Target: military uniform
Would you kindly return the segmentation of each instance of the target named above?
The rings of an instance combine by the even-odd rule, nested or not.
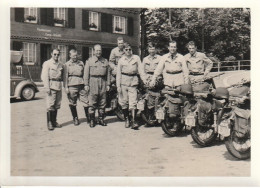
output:
[[[124,111],[124,113],[125,117],[127,112],[128,114],[128,110],[129,108],[132,112],[132,124],[135,128],[134,123],[135,115],[136,111],[137,99],[137,87],[139,83],[138,73],[142,79],[143,80],[145,79],[140,58],[136,55],[132,55],[129,59],[128,57],[124,55],[120,59],[118,63],[116,82],[117,88],[121,88],[121,93],[119,93],[119,103]]]
[[[124,51],[122,49],[121,51],[119,47],[115,47],[117,48],[112,49],[109,59],[109,63],[111,70],[111,83],[114,83],[116,80],[115,79],[117,72],[117,67],[119,59],[124,55]]]
[[[151,81],[155,70],[158,65],[160,61],[161,57],[161,56],[156,54],[153,56],[149,55],[143,59],[143,63],[142,63],[145,75],[146,82],[147,81]],[[158,95],[159,89],[160,89],[157,84],[157,87],[152,88],[147,90],[148,95],[147,104],[148,109],[152,109],[153,108],[155,103],[155,99]],[[160,80],[162,80],[161,78]]]
[[[48,59],[50,60],[44,62],[42,71],[41,78],[44,84],[45,89],[51,92],[46,96],[47,100],[47,112],[48,126],[49,130],[52,130],[54,126],[55,127],[59,127],[58,123],[56,122],[57,114],[57,110],[60,109],[62,96],[62,92],[63,70],[63,64],[60,62],[56,62],[52,59]],[[48,122],[50,121],[51,123]]]
[[[177,87],[185,83],[188,83],[188,69],[184,59],[183,55],[176,53],[176,55],[171,55],[169,52],[161,57],[161,59],[157,67],[154,72],[153,80],[154,80],[161,74],[163,74],[164,82],[165,87],[170,87],[168,88]]]
[[[107,86],[110,86],[110,70],[108,61],[104,58],[103,57],[99,58],[98,59],[95,55],[87,60],[84,71],[84,82],[85,86],[89,86],[89,113],[91,117],[92,121],[93,119],[95,114],[95,109],[99,108],[99,118],[104,119],[105,108],[106,104],[106,90]]]
[[[190,80],[198,80],[203,78],[203,77],[208,75],[208,74],[211,70],[213,66],[213,62],[203,53],[199,52],[196,52],[192,55],[189,53],[184,56],[187,67],[188,67],[190,76],[189,75]],[[204,84],[197,85],[193,88],[194,90],[194,92],[199,92],[200,90],[204,90],[205,88],[209,88],[209,83],[202,83]]]
[[[77,99],[78,99],[83,103],[83,107],[84,107],[87,119],[88,119],[88,98],[87,93],[84,89],[84,81],[83,77],[84,71],[84,64],[82,61],[78,61],[74,62],[70,60],[65,64],[64,69],[64,87],[68,89],[69,93],[67,94],[69,102],[69,104],[75,125],[79,125],[77,110],[76,111]]]

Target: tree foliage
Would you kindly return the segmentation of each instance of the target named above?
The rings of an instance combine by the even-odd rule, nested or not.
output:
[[[250,10],[243,8],[207,8],[203,9],[193,8],[160,8],[158,9],[146,9],[145,14],[146,41],[155,43],[158,47],[159,53],[163,54],[167,52],[167,48],[169,39],[176,40],[178,44],[178,51],[183,54],[187,54],[186,44],[191,40],[195,41],[200,51],[202,48],[203,36],[204,38],[204,44],[205,52],[212,53],[222,60],[226,57],[233,55],[238,59],[250,59]],[[170,13],[172,17],[169,17]]]

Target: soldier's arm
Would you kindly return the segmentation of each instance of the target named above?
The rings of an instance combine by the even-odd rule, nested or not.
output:
[[[110,66],[107,66],[107,86],[110,86],[110,83],[111,79],[110,81],[111,74],[111,70]],[[108,62],[107,61],[107,63],[108,63]]]
[[[44,86],[46,89],[50,89],[49,80],[49,65],[47,61],[45,62],[44,62],[41,75],[41,78],[43,82]]]
[[[163,56],[160,60],[160,61],[154,72],[154,74],[152,80],[156,80],[157,77],[161,74],[162,74],[165,64]]]
[[[204,59],[203,60],[206,64],[204,75],[205,76],[210,72],[213,66],[213,62],[204,54]]]
[[[84,84],[85,86],[89,86],[89,61],[87,60],[85,64],[84,70],[84,74],[83,78],[84,80]]]
[[[119,59],[118,65],[116,78],[116,82],[117,88],[121,87],[121,71],[122,67],[121,62]]]
[[[138,72],[140,76],[140,77],[143,81],[145,84],[146,79],[146,75],[144,69],[144,62],[143,64],[138,56],[137,64],[138,62]]]
[[[112,50],[109,58],[109,64],[112,70],[115,68],[116,58],[114,50]]]
[[[64,88],[67,88],[68,86],[68,65],[67,67],[66,62],[63,66],[63,71],[64,69],[63,76],[63,84]]]
[[[181,59],[181,62],[182,68],[184,79],[184,81],[187,85],[189,78],[189,70],[187,66],[186,60],[183,56]]]

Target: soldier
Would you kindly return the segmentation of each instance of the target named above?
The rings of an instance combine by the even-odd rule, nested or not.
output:
[[[118,46],[113,49],[112,49],[109,60],[109,64],[111,68],[112,72],[111,77],[111,83],[114,83],[115,82],[115,78],[117,73],[117,69],[118,61],[122,56],[123,54],[124,56],[124,41],[122,37],[118,37],[117,40],[117,42]]]
[[[144,58],[142,63],[146,81],[146,85],[148,85],[148,82],[151,81],[155,70],[158,65],[161,58],[161,56],[157,54],[156,53],[156,49],[153,43],[149,43],[148,45],[148,49],[149,55]],[[158,94],[160,89],[160,84],[162,83],[158,83],[157,87],[149,88],[147,92],[148,94],[147,106],[148,110],[147,114],[153,114],[154,107],[155,103],[155,99]],[[162,77],[160,80],[162,81]]]
[[[177,53],[177,42],[175,41],[171,41],[170,40],[168,50],[169,48],[169,53],[166,54],[162,56],[160,61],[156,69],[155,69],[153,77],[151,82],[151,86],[154,86],[155,84],[156,79],[159,75],[163,73],[164,82],[165,88],[174,88],[178,87],[183,84],[188,83],[188,70],[183,55]]]
[[[194,76],[201,75],[205,78],[211,70],[213,65],[213,63],[204,53],[198,52],[197,53],[197,48],[196,44],[192,41],[190,41],[187,45],[187,47],[189,51],[189,53],[184,56],[185,58],[186,63],[189,70],[189,74]]]
[[[106,91],[109,91],[110,87],[110,71],[109,64],[107,60],[101,56],[102,54],[102,50],[101,45],[98,44],[94,46],[94,56],[88,59],[85,65],[84,74],[84,78],[85,90],[90,93],[89,94],[89,108],[90,126],[91,128],[95,126],[95,111],[98,107],[99,118],[99,122],[102,126],[106,126],[106,123],[104,121],[105,112],[106,100]]]
[[[68,97],[69,102],[69,106],[73,117],[74,124],[75,126],[79,125],[79,123],[77,111],[76,107],[77,105],[77,99],[79,99],[83,104],[84,109],[86,117],[87,117],[87,123],[88,121],[88,98],[87,93],[84,89],[84,82],[83,78],[84,68],[84,64],[83,62],[78,60],[78,55],[77,50],[73,49],[69,51],[70,60],[65,64],[64,69],[64,87]]]
[[[62,96],[62,92],[63,70],[63,65],[59,60],[60,50],[55,48],[56,49],[53,49],[51,54],[52,58],[44,62],[42,71],[41,78],[44,84],[44,86],[47,91],[47,124],[48,130],[52,130],[56,127],[59,128],[62,126],[57,123],[57,110],[60,109],[61,102]]]
[[[146,80],[144,78],[144,74],[139,56],[135,55],[132,54],[132,49],[130,45],[126,43],[125,44],[124,55],[122,56],[118,62],[118,65],[116,79],[116,83],[119,96],[119,104],[121,105],[125,119],[125,127],[128,128],[131,126],[134,130],[138,128],[138,126],[135,122],[136,113],[137,97],[137,88],[139,81],[138,74],[138,72],[142,80]],[[129,109],[131,112],[131,121],[129,118]]]

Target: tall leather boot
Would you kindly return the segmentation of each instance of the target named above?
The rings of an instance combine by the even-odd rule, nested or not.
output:
[[[51,119],[52,115],[51,117],[51,111],[48,111],[47,114],[47,126],[48,130],[54,130],[53,126],[52,125],[52,121],[51,123],[52,117]]]
[[[90,125],[91,128],[95,127],[95,113],[89,113]]]
[[[122,109],[125,120],[125,128],[129,128],[130,126],[129,117],[129,113],[128,109]]]
[[[131,109],[131,116],[132,114],[131,121],[131,128],[134,129],[138,129],[139,125],[138,127],[138,123],[137,125],[135,121],[136,119],[136,110],[135,109]]]
[[[57,109],[53,112],[54,116],[54,120],[52,121],[54,121],[54,125],[53,126],[57,128],[61,128],[62,126],[58,123],[57,122]]]
[[[69,106],[73,117],[74,125],[77,126],[79,125],[79,122],[77,112],[76,106],[70,105]]]
[[[104,120],[105,116],[106,115],[102,112],[99,112],[99,124],[103,126],[107,126],[107,125]]]
[[[88,111],[88,107],[84,107],[85,115],[86,115],[87,123],[90,123],[90,119],[88,113],[89,115]]]

